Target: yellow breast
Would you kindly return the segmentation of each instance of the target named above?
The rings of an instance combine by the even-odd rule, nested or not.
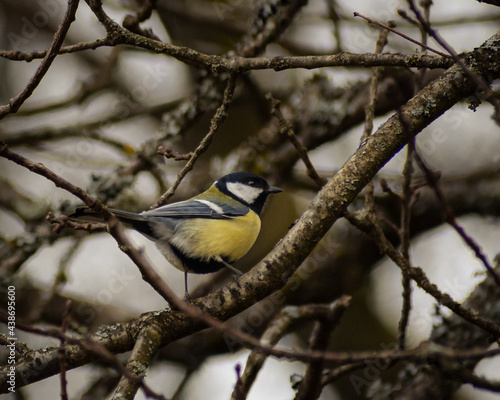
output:
[[[180,232],[175,234],[172,241],[183,251],[189,256],[207,260],[220,256],[226,258],[229,262],[233,262],[241,258],[248,252],[255,242],[260,231],[261,223],[259,216],[250,210],[246,215],[238,218],[225,220],[227,219],[216,220],[196,218],[185,222]]]

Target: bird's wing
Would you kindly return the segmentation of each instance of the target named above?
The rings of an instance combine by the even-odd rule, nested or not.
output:
[[[191,218],[230,219],[245,215],[249,212],[249,208],[243,205],[225,205],[217,204],[212,201],[200,199],[193,199],[175,203],[174,203],[141,213],[140,215],[149,218],[147,217]]]

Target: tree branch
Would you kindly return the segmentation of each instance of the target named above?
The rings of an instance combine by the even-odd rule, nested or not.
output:
[[[10,113],[15,113],[21,106],[31,95],[44,77],[55,58],[65,38],[71,24],[75,19],[76,11],[80,0],[69,0],[67,10],[63,20],[56,31],[52,44],[41,63],[23,91],[9,101],[9,104],[0,107],[0,120]]]
[[[178,174],[176,180],[164,194],[152,205],[150,209],[158,207],[165,204],[170,197],[172,196],[182,180],[187,174],[187,173],[193,169],[195,163],[201,154],[203,154],[208,148],[218,130],[227,117],[228,110],[231,103],[236,85],[237,75],[231,75],[228,80],[226,88],[224,92],[222,103],[216,112],[212,119],[209,131],[192,154],[184,167]]]

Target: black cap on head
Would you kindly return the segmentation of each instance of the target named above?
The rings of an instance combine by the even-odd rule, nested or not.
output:
[[[246,205],[255,212],[260,215],[268,195],[281,192],[283,190],[277,187],[269,186],[266,180],[256,175],[244,172],[237,172],[226,175],[218,180],[215,185],[221,192],[237,200]]]

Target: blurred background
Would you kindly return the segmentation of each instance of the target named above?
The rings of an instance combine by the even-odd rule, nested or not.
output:
[[[166,56],[127,46],[97,48],[58,56],[44,79],[19,112],[0,121],[0,138],[13,150],[43,165],[115,208],[139,211],[147,209],[165,192],[185,163],[157,155],[157,145],[168,146],[180,154],[192,152],[209,130],[210,120],[221,101],[225,77],[208,73]],[[251,71],[240,77],[228,116],[207,152],[202,155],[170,201],[178,201],[199,193],[225,173],[240,170],[258,173],[286,192],[275,198],[264,213],[262,233],[252,251],[235,266],[246,272],[269,252],[319,191],[273,117],[266,93],[282,101],[282,110],[307,148],[314,166],[323,177],[333,176],[358,147],[363,130],[371,71],[367,67]],[[108,234],[66,230],[56,235],[45,219],[46,213],[67,214],[81,203],[48,181],[0,157],[0,258],[2,287],[16,284],[19,318],[34,323],[59,326],[66,297],[74,299],[73,323],[83,332],[137,317],[143,312],[165,308],[164,300],[141,279],[141,274]],[[264,24],[271,24],[277,9],[287,10],[286,2],[247,0],[209,1],[201,0],[158,0],[151,17],[141,25],[165,42],[188,47],[208,54],[258,56],[323,55],[341,52],[373,53],[379,30],[352,16],[355,11],[383,22],[393,20],[399,30],[420,41],[420,30],[397,14],[398,7],[407,10],[407,1],[313,0],[289,13],[290,22],[261,48],[255,44]],[[288,304],[329,303],[344,294],[352,295],[352,303],[332,337],[330,350],[379,350],[395,348],[402,301],[401,272],[381,255],[375,245],[350,225],[340,219],[296,274],[296,283],[283,288]],[[441,171],[441,184],[463,228],[478,242],[491,263],[500,249],[500,130],[491,117],[493,109],[487,102],[473,111],[465,101],[458,104],[418,135],[417,146],[432,169]],[[156,391],[182,399],[205,398],[217,400],[229,398],[236,380],[235,365],[244,365],[249,351],[229,348],[219,333],[206,330],[161,349],[146,379]],[[411,218],[411,261],[425,270],[432,282],[459,302],[464,301],[485,277],[483,265],[443,219],[443,213],[431,189],[423,186]],[[27,53],[48,48],[66,9],[66,0],[5,0],[0,3],[0,48]],[[500,12],[498,7],[468,0],[435,0],[430,8],[430,21],[457,53],[471,51],[499,30]],[[404,68],[385,68],[380,83],[374,130],[421,87],[441,74],[442,70],[417,71]],[[326,386],[321,400],[366,398],[383,381],[394,381],[402,368],[365,367]],[[249,399],[291,398],[295,395],[289,378],[304,373],[303,364],[270,359],[250,392]],[[408,336],[409,349],[418,346],[450,314],[419,288],[414,289]],[[380,213],[394,224],[399,224],[399,203],[381,189],[380,180],[386,180],[394,192],[400,192],[405,155],[403,150],[384,167],[375,181],[375,194]],[[4,56],[0,61],[0,104],[4,104],[23,89],[41,61],[15,61]],[[111,392],[117,380],[114,370],[90,364],[68,372],[70,398],[83,398],[97,383]],[[103,37],[106,33],[85,2],[81,3],[64,45],[69,46]],[[151,242],[132,231],[129,236],[141,248],[170,286],[183,296],[183,274],[170,266]],[[231,322],[249,328],[251,334],[260,335],[279,307],[266,314],[258,303]],[[59,392],[59,376],[20,389],[23,397],[8,395],[4,398],[55,398]],[[145,6],[140,0],[104,1],[105,11],[119,23]],[[282,347],[306,347],[311,325],[305,324],[279,342]],[[418,54],[417,46],[391,33],[384,51]],[[455,394],[455,399],[500,399],[499,395],[465,385]],[[190,288],[202,284],[212,292],[231,276],[190,276]],[[481,362],[475,372],[493,379],[500,379],[498,358]],[[19,332],[19,339],[33,348],[59,345],[57,341]],[[388,236],[397,244],[398,240],[388,224]],[[253,326],[250,321],[258,315],[263,321]],[[363,205],[362,195],[352,209]]]

